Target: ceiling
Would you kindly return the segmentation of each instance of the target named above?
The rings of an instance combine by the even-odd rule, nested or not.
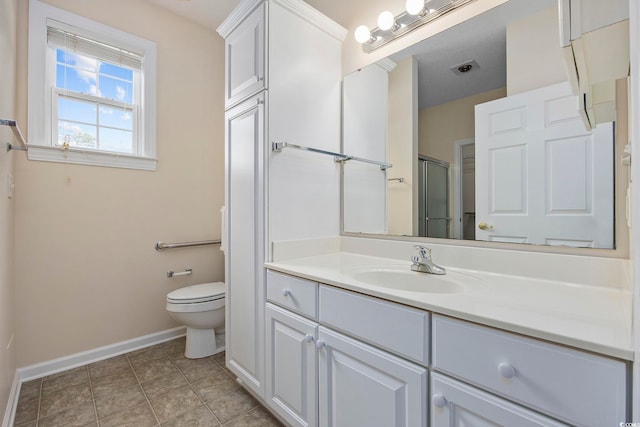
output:
[[[151,3],[169,10],[190,20],[215,31],[223,21],[240,2],[240,0],[146,0]],[[368,0],[307,0],[306,2],[324,14],[331,17],[335,21],[344,26],[348,26],[355,14],[362,5],[366,5],[372,2]]]
[[[395,63],[412,54],[418,63],[419,109],[426,108],[506,86],[506,26],[510,22],[552,7],[557,7],[557,0],[511,0],[506,3],[425,40],[391,56]],[[471,61],[478,63],[468,73],[456,74],[451,70]]]
[[[169,10],[192,21],[215,31],[222,22],[240,2],[240,0],[146,0],[151,3]]]

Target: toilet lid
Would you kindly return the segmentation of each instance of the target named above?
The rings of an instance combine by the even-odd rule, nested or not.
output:
[[[171,292],[167,295],[167,301],[174,303],[193,303],[210,301],[223,298],[225,297],[225,284],[222,282],[216,282],[212,283],[209,283],[194,285],[178,289]]]

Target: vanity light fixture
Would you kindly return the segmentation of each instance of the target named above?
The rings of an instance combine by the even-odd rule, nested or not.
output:
[[[355,38],[357,42],[362,44],[376,40],[372,38],[370,29],[365,25],[361,25],[356,28],[355,33]]]
[[[462,6],[476,0],[406,0],[405,6],[407,10],[395,16],[389,11],[383,11],[379,16],[377,22],[377,27],[371,30],[365,25],[361,25],[356,28],[354,35],[357,42],[362,44],[362,48],[365,53],[369,53],[378,48]]]
[[[378,28],[383,31],[387,31],[389,30],[394,31],[398,29],[399,25],[395,22],[395,18],[391,11],[384,11],[379,14],[377,21]]]
[[[405,4],[405,8],[407,13],[410,15],[419,15],[424,12],[425,8],[424,9],[425,1],[423,0],[407,0]]]

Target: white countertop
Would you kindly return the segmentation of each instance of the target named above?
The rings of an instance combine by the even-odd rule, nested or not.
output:
[[[395,267],[409,271],[411,262],[344,252],[326,254],[266,263],[267,268],[356,292],[462,319],[626,360],[633,360],[631,337],[631,315],[632,297],[630,292],[625,290],[509,275],[447,267],[447,279],[464,281],[461,292],[449,293],[418,292],[373,285],[355,279],[352,272]],[[418,275],[426,273],[412,273]]]

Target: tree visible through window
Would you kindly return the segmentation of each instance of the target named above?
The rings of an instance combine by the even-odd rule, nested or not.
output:
[[[63,49],[56,48],[56,76],[55,83],[57,99],[57,145],[116,152],[136,154],[136,149],[134,133],[136,109],[134,99],[134,70]]]

